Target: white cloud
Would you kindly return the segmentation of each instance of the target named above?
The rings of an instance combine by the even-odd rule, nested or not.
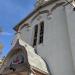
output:
[[[10,36],[14,34],[7,32],[0,32],[0,35],[6,35]]]

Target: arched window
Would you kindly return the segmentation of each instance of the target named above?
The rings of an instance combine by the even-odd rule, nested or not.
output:
[[[39,39],[39,44],[43,43],[43,39],[44,33],[44,22],[42,22],[44,21],[40,22],[40,28]]]
[[[33,47],[36,46],[37,42],[37,38],[38,30],[38,25],[35,25],[34,30],[34,38],[33,43]]]

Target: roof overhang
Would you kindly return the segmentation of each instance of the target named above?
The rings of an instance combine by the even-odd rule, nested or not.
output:
[[[53,4],[53,3],[61,0],[51,0],[46,2],[46,3],[38,7],[31,12],[29,15],[19,22],[13,29],[17,32],[19,28],[22,24],[23,23],[28,20],[31,17],[39,10],[49,5]],[[71,3],[73,0],[64,0],[65,2],[67,2],[67,3]],[[63,1],[63,0],[62,1]]]
[[[54,3],[55,2],[60,0],[51,0],[46,3],[40,6],[35,9],[26,17],[16,25],[13,29],[17,32],[19,28],[22,24],[23,23],[26,21],[36,13],[36,12],[44,7]]]

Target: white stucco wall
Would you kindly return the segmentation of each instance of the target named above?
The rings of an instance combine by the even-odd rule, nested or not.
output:
[[[27,28],[25,28],[21,30],[21,32],[20,36],[22,40],[30,44],[31,45],[32,45],[33,33],[33,28],[31,27]]]
[[[75,72],[75,11],[73,11],[73,7],[70,5],[69,5],[65,7],[66,9],[66,13],[68,26],[68,30],[69,34],[70,42],[72,53],[73,58],[74,70]]]
[[[66,7],[66,8],[62,6],[58,7],[52,12],[52,15],[50,15],[51,19],[50,18],[49,20],[46,13],[42,15],[37,16],[39,17],[39,16],[43,17],[39,19],[41,20],[37,20],[37,18],[31,23],[29,22],[31,22],[30,19],[28,23],[30,23],[31,25],[31,27],[29,29],[28,31],[26,28],[23,28],[21,31],[22,35],[21,33],[21,39],[31,45],[33,44],[33,38],[34,30],[33,30],[35,25],[39,23],[40,23],[40,21],[44,20],[45,24],[44,39],[44,40],[43,44],[37,45],[36,49],[38,54],[46,61],[48,65],[50,70],[51,70],[52,75],[74,75],[75,73],[74,74],[75,58],[75,50],[74,52],[75,46],[74,47],[75,43],[75,38],[74,40],[75,34],[75,21],[74,23],[75,14],[71,9],[71,7],[67,6]],[[49,9],[50,11],[51,7],[51,6],[49,7],[50,6],[43,8],[45,9]],[[32,15],[35,16],[35,15],[36,14]]]
[[[72,57],[71,50],[69,42],[70,41],[68,37],[67,25],[65,11],[63,7],[61,6],[62,7],[58,7],[52,14],[52,19],[50,21],[46,20],[45,23],[45,28],[44,39],[44,43],[40,45],[38,45],[37,50],[39,55],[43,57],[47,62],[51,71],[53,75],[74,75],[73,72],[73,62]]]

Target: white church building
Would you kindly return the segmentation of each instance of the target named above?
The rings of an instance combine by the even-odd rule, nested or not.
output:
[[[34,67],[32,67],[32,68],[35,73],[32,72],[32,74],[30,73],[31,74],[24,73],[23,75],[75,75],[75,9],[73,5],[74,5],[74,1],[70,0],[37,0],[35,8],[30,14],[14,27],[14,29],[16,32],[15,37],[12,44],[12,48],[8,55],[7,56],[5,60],[9,61],[9,59],[10,57],[10,61],[13,60],[16,55],[18,55],[22,52],[18,52],[18,54],[16,54],[16,49],[15,47],[19,48],[21,44],[22,48],[23,46],[28,48],[26,49],[25,47],[27,54],[29,60],[27,62],[31,61],[30,62],[29,65],[33,65]],[[4,72],[4,68],[2,66],[0,74]],[[20,74],[16,73],[16,75],[21,75],[23,74],[21,72]],[[34,64],[38,64],[39,62],[39,64],[37,67],[36,65],[34,66]],[[34,59],[34,57],[36,58],[35,60],[30,60],[33,58]],[[13,58],[12,56],[14,55],[15,54],[15,55]],[[8,61],[7,65],[8,63],[10,64]],[[12,74],[8,74],[11,75],[13,75]],[[17,42],[18,39],[18,44]],[[16,45],[19,44],[18,46]],[[41,64],[41,68],[40,66]],[[9,73],[9,71],[7,72]],[[33,51],[34,50],[36,51]],[[12,60],[11,58],[12,57]]]

